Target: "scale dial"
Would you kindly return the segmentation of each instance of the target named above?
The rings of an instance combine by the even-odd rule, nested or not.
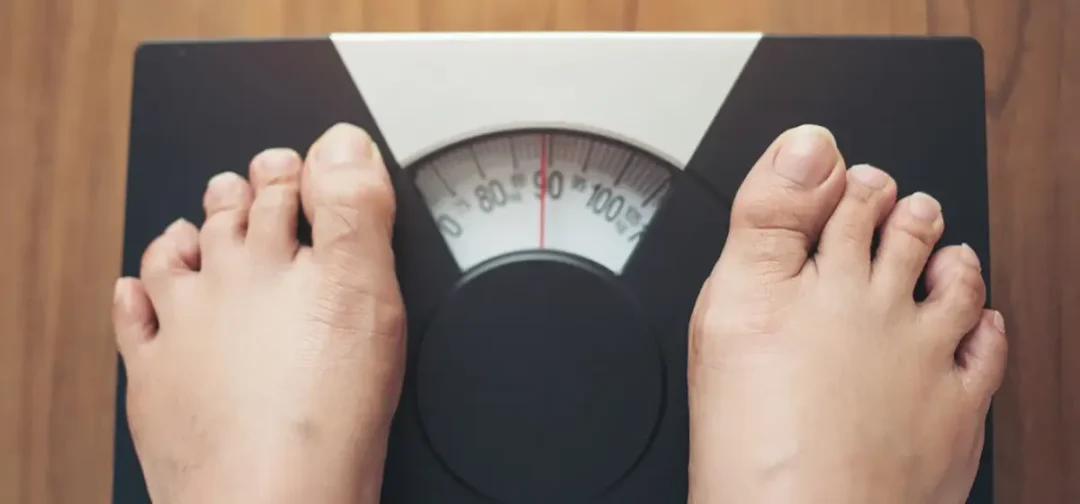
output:
[[[619,274],[669,190],[675,168],[648,153],[613,140],[594,135],[560,131],[525,131],[489,135],[459,144],[433,154],[415,164],[415,181],[461,270],[466,271],[487,260],[513,252],[542,249],[567,253],[589,259]]]
[[[648,227],[677,180],[678,170],[655,155],[603,136],[562,130],[519,130],[485,135],[455,144],[413,162],[408,169],[436,225],[428,240],[440,234],[460,274],[447,296],[440,296],[432,316],[413,326],[423,331],[415,341],[411,371],[417,420],[433,456],[466,488],[496,502],[593,502],[624,482],[633,473],[658,434],[667,396],[665,352],[633,286],[633,254],[639,243],[649,243]]]

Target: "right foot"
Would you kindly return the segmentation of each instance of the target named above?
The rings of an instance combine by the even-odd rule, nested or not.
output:
[[[1001,314],[983,309],[985,289],[976,255],[966,246],[947,246],[930,256],[945,226],[937,201],[921,193],[896,201],[896,184],[886,173],[865,165],[847,171],[833,139],[824,128],[805,126],[784,133],[767,151],[743,183],[733,205],[731,229],[724,252],[701,293],[691,322],[689,384],[691,415],[691,504],[809,503],[856,504],[962,503],[971,488],[984,440],[983,426],[991,398],[1001,381],[1007,354]],[[912,293],[925,266],[928,299],[917,303]],[[871,242],[877,229],[881,238],[876,254],[871,255]]]

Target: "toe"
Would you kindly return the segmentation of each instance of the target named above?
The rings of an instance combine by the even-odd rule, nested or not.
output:
[[[979,259],[973,250],[966,245],[945,247],[934,253],[926,269],[926,284],[928,296],[919,306],[921,318],[929,325],[940,330],[934,332],[938,334],[942,332],[954,336],[948,341],[944,342],[951,352],[957,346],[960,338],[976,325],[982,313],[986,298],[986,287],[982,277]]]
[[[114,290],[114,300],[112,310],[112,319],[117,345],[126,364],[130,366],[136,355],[140,346],[152,339],[156,331],[156,318],[151,301],[143,285],[137,278],[121,278],[116,283]]]
[[[873,263],[873,280],[891,293],[899,295],[912,296],[917,282],[935,245],[940,238],[944,228],[944,224],[940,204],[932,197],[924,193],[915,193],[901,200],[887,218],[880,232],[880,242]]]
[[[259,154],[252,161],[250,167],[250,178],[254,193],[254,200],[250,209],[245,242],[255,257],[263,257],[273,260],[284,261],[291,260],[299,246],[297,238],[297,226],[300,208],[299,193],[302,161],[297,153],[290,149],[270,149]]]
[[[147,248],[142,257],[140,276],[142,283],[151,299],[157,300],[165,297],[175,281],[180,278],[191,276],[199,269],[201,261],[199,243],[199,231],[194,225],[181,218],[169,226],[164,233],[155,239]]]
[[[1006,368],[1008,349],[1004,319],[998,311],[984,310],[977,327],[964,338],[956,352],[956,361],[966,388],[984,405],[988,404],[991,397],[1001,386]]]
[[[721,263],[732,262],[739,264],[732,269],[748,271],[764,280],[781,280],[795,276],[801,271],[823,227],[835,208],[844,190],[846,170],[834,139],[829,131],[821,127],[806,125],[787,131],[774,142],[746,177],[733,202],[730,230]]]
[[[321,263],[343,267],[359,280],[379,269],[392,274],[393,268],[390,244],[395,207],[393,188],[376,146],[365,132],[351,125],[338,124],[329,129],[312,147],[307,157],[301,188],[303,209],[311,224],[314,255]]]
[[[236,247],[243,243],[246,229],[249,211],[253,197],[250,185],[240,176],[232,172],[223,172],[211,178],[208,184],[203,203],[206,216],[200,234],[200,243],[204,258],[214,257],[221,251]]]
[[[876,228],[882,223],[895,203],[896,187],[894,180],[882,170],[866,165],[857,165],[848,170],[845,191],[835,211],[825,226],[815,256],[815,261],[819,268],[844,271],[856,274],[859,278],[868,279],[870,272],[871,246]]]

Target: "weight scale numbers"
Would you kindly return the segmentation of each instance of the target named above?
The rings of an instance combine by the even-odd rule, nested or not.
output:
[[[415,181],[460,268],[466,271],[485,261],[509,253],[532,249],[559,251],[592,260],[619,274],[667,193],[674,168],[641,151],[602,137],[568,132],[521,132],[496,134],[454,146],[417,163]]]

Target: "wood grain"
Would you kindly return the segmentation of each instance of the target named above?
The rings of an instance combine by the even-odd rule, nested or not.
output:
[[[135,43],[147,38],[295,35],[350,30],[755,30],[809,33],[975,34],[986,49],[992,205],[992,268],[994,304],[1006,314],[1011,341],[1010,372],[997,402],[995,435],[998,502],[1012,504],[1080,502],[1080,342],[1074,333],[1080,318],[1080,269],[1072,257],[1080,242],[1080,160],[1080,2],[1071,0],[782,0],[122,0],[4,0],[0,5],[0,148],[4,158],[0,188],[0,480],[0,503],[108,503],[110,492],[114,367],[109,311],[112,282],[119,270],[131,64]]]

